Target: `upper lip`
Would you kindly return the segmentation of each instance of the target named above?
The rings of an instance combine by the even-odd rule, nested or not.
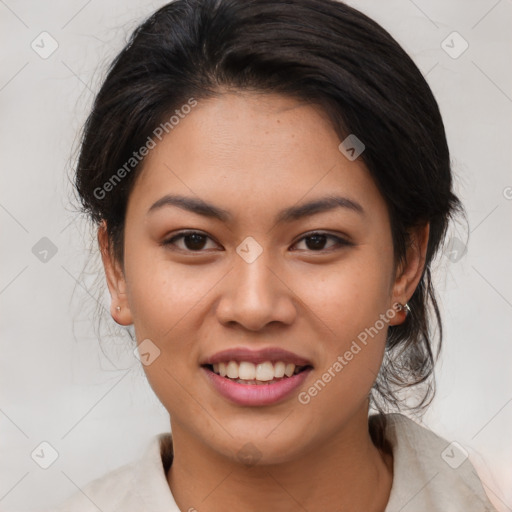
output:
[[[312,366],[310,361],[292,352],[283,349],[271,347],[258,350],[251,349],[243,347],[236,347],[220,351],[204,359],[200,364],[203,365],[212,365],[216,363],[233,361],[240,362],[244,361],[251,362],[255,364],[262,363],[268,361],[274,363],[280,361],[287,363],[292,363],[298,366]]]

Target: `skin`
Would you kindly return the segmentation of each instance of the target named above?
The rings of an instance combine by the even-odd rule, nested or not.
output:
[[[160,355],[144,369],[153,389],[170,414],[175,456],[166,478],[180,509],[207,512],[229,508],[235,510],[384,511],[392,485],[392,458],[373,446],[368,430],[368,397],[383,358],[387,326],[376,335],[308,405],[299,404],[296,393],[276,405],[243,408],[220,396],[203,375],[199,361],[219,351],[239,345],[256,349],[273,346],[289,350],[312,361],[313,370],[300,390],[306,390],[349,348],[353,340],[397,302],[406,303],[420,280],[428,238],[428,224],[411,232],[412,240],[406,263],[395,270],[390,226],[386,203],[361,160],[350,161],[337,149],[340,141],[323,110],[280,95],[230,91],[200,102],[148,155],[129,198],[126,217],[124,269],[112,256],[103,224],[97,233],[112,301],[111,314],[120,325],[134,324],[138,342],[149,338],[160,349]],[[331,194],[345,196],[361,204],[364,216],[347,208],[338,208],[279,225],[273,220],[279,210]],[[170,206],[146,214],[151,205],[167,193],[198,197],[230,212],[233,220],[225,222]],[[248,264],[235,250],[250,235],[263,248],[260,257]],[[167,246],[161,243],[185,228],[199,231],[207,236],[201,245],[182,238]],[[338,245],[334,238],[315,245],[305,235],[318,230],[350,241],[352,245]],[[258,452],[257,464],[244,465],[237,453],[249,442]],[[395,314],[388,325],[403,323],[404,314]]]

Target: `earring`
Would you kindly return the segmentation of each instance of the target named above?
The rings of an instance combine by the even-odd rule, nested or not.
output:
[[[404,304],[399,303],[399,310],[401,311],[405,311],[405,319],[411,313],[411,309],[407,302]]]
[[[404,310],[405,314],[404,321],[411,312],[411,309],[407,302],[404,304],[397,302],[396,304],[395,302],[395,307],[396,311],[400,313]]]
[[[116,308],[117,311],[120,311],[121,309],[120,305],[119,307],[118,305]]]

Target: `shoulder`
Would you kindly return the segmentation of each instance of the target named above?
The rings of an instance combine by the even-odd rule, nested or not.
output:
[[[135,469],[135,463],[130,463],[114,470],[90,482],[86,485],[78,490],[62,504],[46,512],[97,512],[99,508],[104,512],[112,512],[118,509],[121,500],[131,486]]]
[[[164,466],[167,462],[162,459],[163,451],[170,441],[171,437],[170,433],[161,433],[153,437],[148,443],[143,457],[122,466],[90,482],[78,490],[62,504],[46,512],[99,512],[116,512],[120,511],[127,512],[139,510],[146,505],[145,498],[148,492],[164,494],[165,499],[169,497],[170,493],[166,480]]]
[[[393,452],[393,483],[390,497],[386,512],[430,511],[429,512],[449,510],[455,512],[495,512],[495,509],[489,501],[476,471],[468,458],[468,454],[461,445],[447,441],[430,430],[401,414],[390,414],[385,416],[387,424],[385,436],[391,445]]]

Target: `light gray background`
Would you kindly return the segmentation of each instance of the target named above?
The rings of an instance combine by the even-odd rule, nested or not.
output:
[[[75,159],[78,134],[108,63],[122,47],[133,27],[165,2],[105,0],[37,1],[0,0],[1,65],[0,70],[0,130],[2,186],[0,190],[1,255],[0,278],[1,335],[0,400],[0,510],[37,511],[59,502],[92,479],[139,456],[152,435],[168,429],[168,415],[153,394],[133,353],[130,338],[110,319],[103,330],[102,352],[92,322],[97,296],[108,311],[109,295],[100,291],[104,284],[97,257],[88,253],[94,235],[72,210],[72,190],[67,178]],[[438,394],[423,422],[442,436],[465,447],[485,484],[486,492],[500,511],[512,511],[512,235],[512,197],[511,148],[512,141],[511,0],[409,0],[377,1],[363,0],[349,2],[380,22],[404,46],[426,76],[441,107],[451,148],[457,190],[468,210],[471,231],[467,253],[457,262],[457,254],[447,252],[439,258],[437,280],[446,333],[444,351],[438,370]],[[44,60],[30,46],[45,30],[59,43],[56,51]],[[60,456],[47,470],[39,467],[30,456],[34,449],[48,459],[51,450],[39,447],[43,440],[51,444]],[[57,254],[42,263],[31,250],[45,236],[57,247]],[[440,47],[445,39],[457,54],[464,43],[450,35],[456,30],[470,46],[459,58],[453,58]],[[449,235],[464,239],[462,227]]]

